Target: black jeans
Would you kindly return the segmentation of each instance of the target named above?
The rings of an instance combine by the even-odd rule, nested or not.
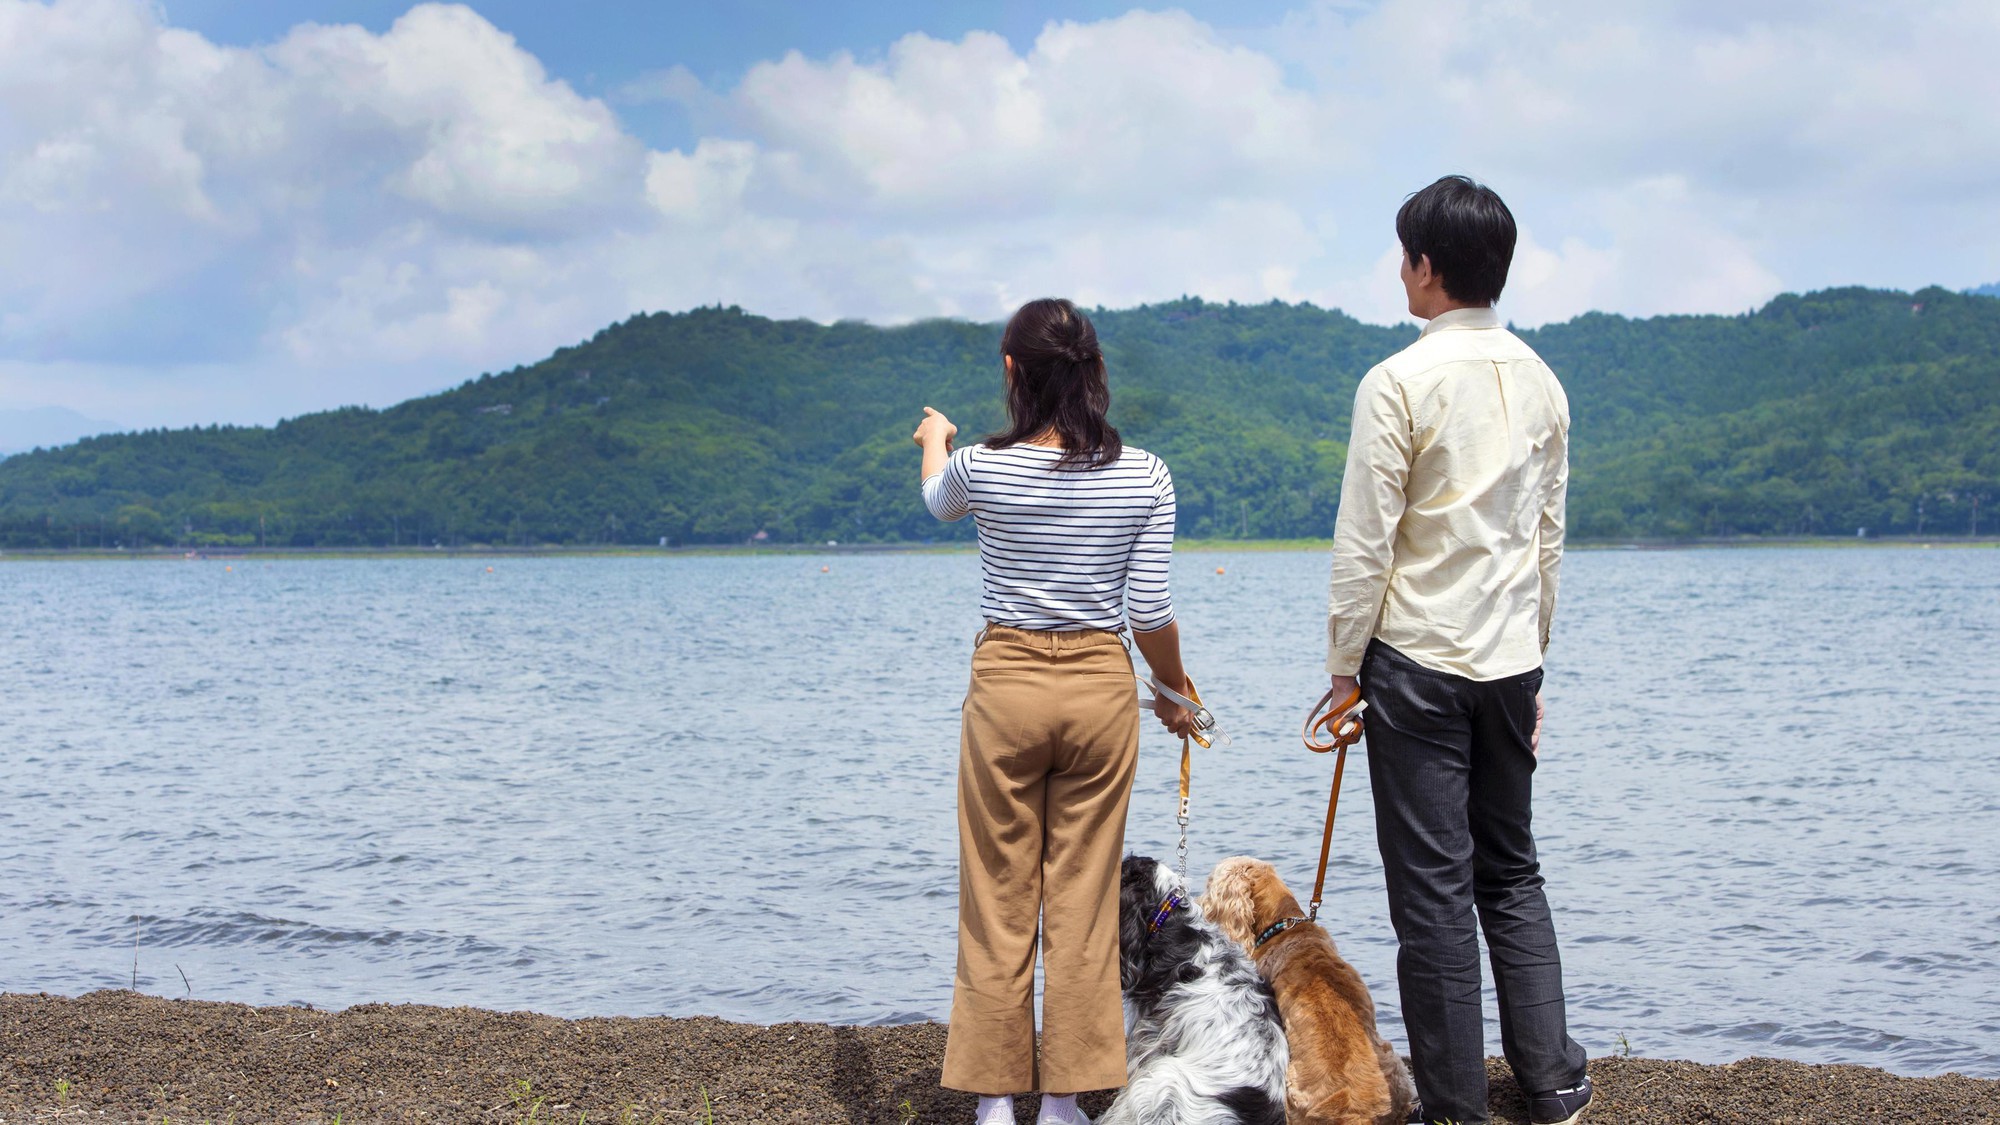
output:
[[[1531,830],[1532,738],[1541,670],[1486,683],[1428,670],[1378,640],[1370,646],[1361,670],[1369,767],[1392,924],[1399,940],[1398,982],[1418,1091],[1429,1119],[1472,1123],[1489,1121],[1475,913],[1487,943],[1496,986],[1504,1053],[1524,1092],[1571,1087],[1583,1076],[1588,1057],[1568,1033],[1557,944]]]

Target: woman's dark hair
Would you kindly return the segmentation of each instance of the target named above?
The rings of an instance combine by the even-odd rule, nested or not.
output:
[[[1123,453],[1119,432],[1105,420],[1110,401],[1105,365],[1093,324],[1070,300],[1046,298],[1028,302],[1013,315],[1002,336],[1001,353],[1013,358],[1013,375],[1008,390],[1009,427],[982,440],[990,448],[1002,448],[1028,442],[1054,431],[1064,451],[1054,467],[1088,469],[1115,463]]]
[[[1496,303],[1506,283],[1517,236],[1514,217],[1496,192],[1462,175],[1450,175],[1409,196],[1397,213],[1395,229],[1407,258],[1414,265],[1427,255],[1447,294],[1453,300],[1475,305]]]

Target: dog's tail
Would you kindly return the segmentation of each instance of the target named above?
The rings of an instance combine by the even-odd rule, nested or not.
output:
[[[1387,1083],[1391,1103],[1389,1109],[1378,1121],[1390,1125],[1408,1121],[1410,1114],[1418,1105],[1418,1096],[1411,1076],[1402,1059],[1389,1044],[1377,1037],[1375,1046],[1379,1063]]]
[[[1211,1094],[1210,1075],[1178,1058],[1158,1058],[1141,1070],[1098,1121],[1098,1125],[1178,1125],[1185,1122],[1215,1122],[1221,1119],[1212,1112],[1217,1105],[1225,1109],[1232,1125],[1287,1125],[1281,1086],[1277,1095],[1265,1087],[1235,1086]]]

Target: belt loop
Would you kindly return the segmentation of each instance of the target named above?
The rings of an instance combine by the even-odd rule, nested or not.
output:
[[[976,652],[981,645],[986,641],[991,627],[991,622],[986,622],[975,635],[972,646]]]

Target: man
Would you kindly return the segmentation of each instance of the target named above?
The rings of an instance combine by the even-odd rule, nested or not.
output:
[[[1495,978],[1504,1051],[1538,1123],[1574,1123],[1592,1097],[1585,1052],[1568,1036],[1557,946],[1530,827],[1530,801],[1542,712],[1539,694],[1563,540],[1569,416],[1565,393],[1550,369],[1494,313],[1516,242],[1515,220],[1494,191],[1452,175],[1409,197],[1396,218],[1409,311],[1428,323],[1416,343],[1368,372],[1357,393],[1332,566],[1327,669],[1340,698],[1359,685],[1365,699],[1369,766],[1392,923],[1398,938],[1400,999],[1422,1106],[1414,1121],[1488,1122],[1476,921],[1485,934]]]

